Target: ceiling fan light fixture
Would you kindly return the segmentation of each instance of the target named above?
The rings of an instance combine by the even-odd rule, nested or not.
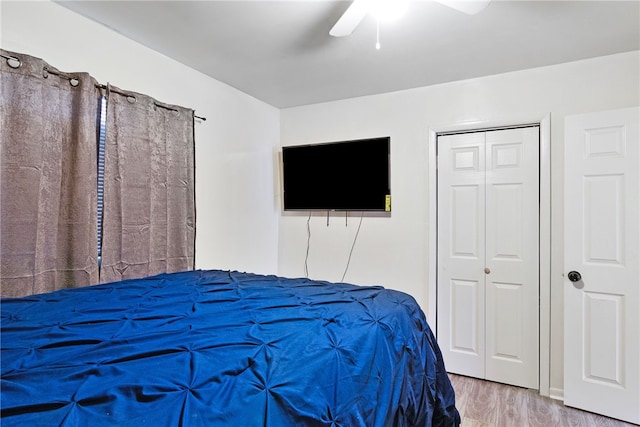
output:
[[[408,0],[368,0],[368,8],[370,12],[378,22],[388,22],[393,21],[401,17],[405,13],[408,6]]]
[[[378,23],[388,21],[399,18],[406,10],[408,6],[409,0],[353,0],[351,4],[331,29],[329,34],[334,37],[342,37],[350,35],[355,29],[366,15],[370,13],[374,16]],[[439,3],[470,15],[478,13],[484,9],[491,0],[433,0]]]

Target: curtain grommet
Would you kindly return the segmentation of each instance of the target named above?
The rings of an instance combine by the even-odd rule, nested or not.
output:
[[[20,67],[21,67],[22,63],[20,59],[18,57],[10,56],[5,55],[0,53],[0,57],[5,59],[7,64],[10,68],[16,69]]]
[[[20,60],[20,59],[13,57],[8,57],[10,58],[6,58],[7,65],[11,68],[17,69],[17,68],[21,67],[22,63]]]

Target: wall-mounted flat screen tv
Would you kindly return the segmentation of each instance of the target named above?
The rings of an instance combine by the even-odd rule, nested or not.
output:
[[[283,202],[284,210],[390,211],[390,137],[295,146],[287,146],[282,148],[283,172]]]

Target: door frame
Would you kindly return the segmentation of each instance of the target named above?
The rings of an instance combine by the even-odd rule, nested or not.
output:
[[[551,313],[550,309],[551,279],[551,155],[550,151],[551,129],[551,117],[550,113],[520,117],[514,117],[499,121],[492,120],[467,122],[453,125],[430,126],[428,130],[428,174],[429,206],[428,243],[429,247],[428,258],[428,283],[433,285],[428,286],[427,320],[437,332],[437,247],[437,137],[438,133],[472,131],[483,129],[518,126],[528,124],[540,126],[540,200],[539,259],[540,265],[539,278],[540,282],[539,287],[539,393],[544,396],[550,396],[550,325]]]

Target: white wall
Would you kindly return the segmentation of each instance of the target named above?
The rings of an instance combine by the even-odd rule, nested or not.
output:
[[[122,89],[145,93],[163,102],[193,108],[199,116],[207,117],[205,122],[196,122],[196,205],[197,211],[196,266],[202,268],[235,269],[260,273],[275,273],[277,268],[277,231],[279,210],[274,201],[276,148],[279,144],[279,110],[151,50],[50,1],[22,2],[1,1],[1,33],[0,46],[5,49],[40,57],[63,72],[87,71],[103,84],[110,83]]]
[[[281,129],[282,145],[289,145],[391,135],[392,213],[390,218],[364,218],[346,281],[364,284],[378,284],[404,291],[414,296],[426,311],[428,306],[429,281],[428,248],[429,212],[428,152],[429,132],[497,124],[517,124],[551,115],[552,256],[551,265],[551,336],[550,385],[552,393],[561,393],[563,386],[562,305],[563,275],[563,152],[564,116],[571,114],[640,105],[640,62],[639,51],[606,57],[392,93],[287,109],[281,111]],[[333,217],[327,228],[325,213],[311,218],[312,235],[308,263],[309,275],[314,278],[340,280],[358,224],[358,217],[351,217],[346,228],[344,218]],[[306,214],[284,214],[280,217],[278,271],[280,275],[303,276],[307,240]]]

